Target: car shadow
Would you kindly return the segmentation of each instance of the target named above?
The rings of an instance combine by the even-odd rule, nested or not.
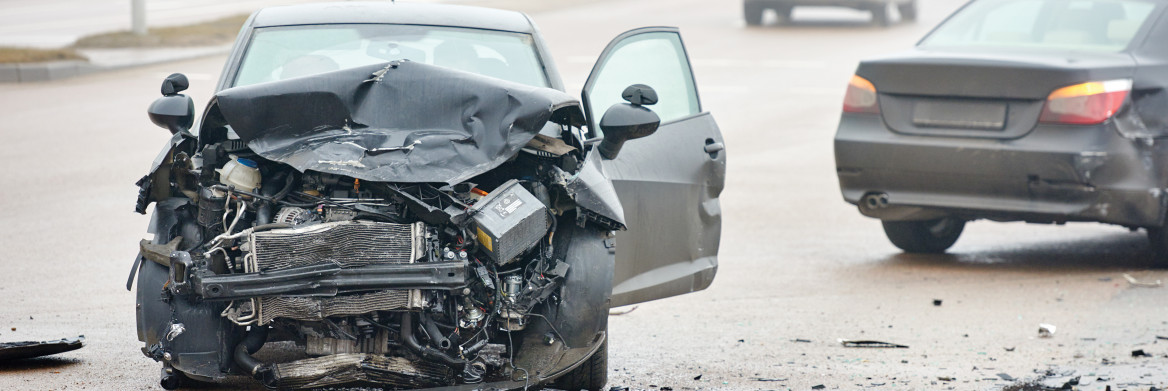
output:
[[[0,374],[28,371],[57,370],[82,363],[82,360],[75,358],[53,357],[37,357],[34,358],[0,361]]]
[[[1097,237],[1022,243],[1011,247],[986,250],[962,251],[960,246],[947,254],[914,254],[900,253],[876,260],[882,265],[892,267],[958,268],[976,270],[1050,271],[1054,270],[1073,271],[1105,271],[1143,269],[1154,269],[1153,260],[1145,236],[1141,233],[1114,233]]]

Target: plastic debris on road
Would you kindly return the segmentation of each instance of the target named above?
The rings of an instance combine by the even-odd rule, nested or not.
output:
[[[908,348],[908,346],[886,342],[867,340],[858,340],[838,339],[839,343],[845,347],[856,348]]]

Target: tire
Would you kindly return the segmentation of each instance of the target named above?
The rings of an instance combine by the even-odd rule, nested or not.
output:
[[[917,6],[916,1],[912,1],[907,3],[901,4],[898,5],[898,10],[902,19],[905,21],[914,22],[917,20]]]
[[[778,24],[786,24],[790,23],[792,19],[793,7],[791,6],[781,6],[774,9],[777,18]]]
[[[944,218],[935,220],[921,221],[882,221],[883,227],[887,237],[895,246],[909,253],[943,253],[956,242],[963,230],[966,221],[951,218]]]
[[[581,390],[596,391],[604,391],[604,388],[607,383],[607,337],[595,353],[577,368],[558,378],[553,383],[553,387],[568,391],[577,391]]]
[[[891,20],[889,12],[889,4],[882,4],[875,6],[871,9],[872,19],[873,23],[881,27],[887,27],[891,26]]]
[[[744,17],[748,26],[758,26],[762,25],[764,12],[765,8],[758,4],[750,2],[744,2]]]
[[[1168,268],[1168,229],[1163,227],[1159,228],[1145,228],[1149,244],[1149,248],[1152,259],[1152,266],[1158,268]]]

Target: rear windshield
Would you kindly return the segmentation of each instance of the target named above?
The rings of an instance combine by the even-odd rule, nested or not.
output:
[[[1128,47],[1157,6],[1152,2],[1137,0],[982,0],[971,3],[949,19],[923,40],[920,46],[928,48],[949,47],[986,47],[1069,50],[1103,52],[1120,52]]]
[[[403,59],[465,71],[539,87],[547,87],[547,79],[529,34],[462,28],[430,26],[375,24],[330,24],[257,28],[239,66],[234,87],[316,74]]]

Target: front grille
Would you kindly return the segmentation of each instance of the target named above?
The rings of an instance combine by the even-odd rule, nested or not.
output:
[[[422,388],[449,385],[448,381],[453,375],[452,370],[439,364],[422,361],[412,362],[406,358],[363,354],[339,354],[278,364],[275,373],[279,387],[296,389],[325,387],[352,384],[376,383],[381,387],[404,388]]]
[[[254,266],[261,272],[330,263],[346,268],[380,264],[396,264],[411,263],[424,254],[424,227],[423,223],[399,224],[362,221],[344,221],[299,228],[274,230],[250,234],[250,240],[254,254]]]
[[[388,290],[376,292],[324,298],[304,297],[265,297],[258,299],[259,307],[260,325],[267,324],[276,318],[286,318],[305,321],[318,321],[331,316],[357,315],[377,311],[407,310],[421,308],[424,304],[419,290]]]

